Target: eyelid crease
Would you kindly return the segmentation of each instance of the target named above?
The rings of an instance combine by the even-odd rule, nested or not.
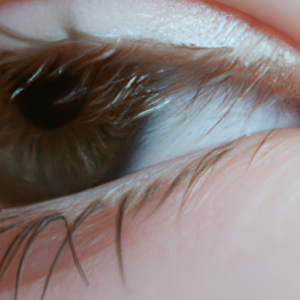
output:
[[[16,40],[22,42],[22,41],[26,43],[27,44],[33,45],[35,44],[40,45],[45,43],[47,42],[40,39],[36,39],[22,35],[15,31],[9,28],[2,24],[0,24],[0,34],[13,40]]]

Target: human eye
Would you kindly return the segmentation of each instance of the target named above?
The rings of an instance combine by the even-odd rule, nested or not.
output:
[[[244,294],[250,288],[258,299],[267,299],[272,286],[294,274],[291,268],[272,277],[268,272],[279,259],[281,267],[297,262],[297,246],[285,225],[296,223],[298,207],[293,205],[297,192],[298,141],[299,111],[299,56],[297,44],[288,37],[245,15],[212,2],[116,1],[96,1],[36,2],[11,2],[0,9],[1,36],[0,81],[3,103],[1,154],[0,271],[0,285],[1,299],[74,299],[217,299],[217,285],[224,299],[245,299]],[[288,237],[287,243],[290,260],[281,258],[282,236]],[[257,288],[259,279],[267,281],[262,289]],[[285,286],[278,285],[281,293],[286,293]],[[293,211],[292,218],[286,218],[287,211]],[[284,206],[281,197],[290,205]],[[272,257],[273,248],[279,249]],[[42,104],[35,99],[45,99]],[[293,293],[299,293],[293,285]]]

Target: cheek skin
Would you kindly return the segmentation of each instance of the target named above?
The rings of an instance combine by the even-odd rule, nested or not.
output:
[[[299,43],[300,41],[299,34],[300,24],[300,20],[298,14],[300,6],[299,1],[295,0],[288,0],[284,1],[280,0],[217,0],[217,1],[238,9],[247,13],[267,23],[275,28],[291,37]]]
[[[177,209],[181,203],[180,190],[173,194],[165,204],[154,214],[149,216],[150,208],[146,206],[138,216],[125,218],[123,236],[123,253],[126,283],[126,287],[122,284],[112,239],[103,249],[103,241],[99,235],[91,247],[88,243],[80,246],[80,257],[90,281],[89,289],[83,285],[74,269],[66,268],[56,274],[45,299],[81,299],[94,300],[98,299],[117,300],[125,299],[136,300],[223,299],[263,299],[299,299],[300,257],[299,220],[300,206],[299,196],[300,186],[300,129],[286,129],[275,131],[257,152],[259,146],[269,133],[262,133],[246,138],[241,139],[235,149],[218,163],[195,190],[182,210]],[[28,284],[22,288],[22,299],[36,299],[40,289],[40,283]],[[8,293],[2,294],[1,299],[9,299]]]

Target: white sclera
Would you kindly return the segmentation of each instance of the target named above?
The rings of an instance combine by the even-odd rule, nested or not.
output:
[[[130,172],[134,171],[201,149],[210,149],[243,136],[263,131],[279,128],[296,127],[300,127],[300,117],[288,110],[284,111],[276,106],[270,104],[253,109],[253,97],[259,97],[259,95],[252,95],[243,98],[232,107],[228,115],[222,120],[234,98],[226,106],[222,107],[222,104],[226,95],[225,91],[220,90],[216,96],[209,103],[203,110],[199,110],[202,101],[201,97],[195,101],[193,105],[186,110],[182,110],[182,102],[184,99],[179,99],[165,107],[160,114],[149,122],[149,126],[134,157],[133,156]],[[187,95],[185,99],[191,99]],[[268,102],[272,103],[271,98]]]

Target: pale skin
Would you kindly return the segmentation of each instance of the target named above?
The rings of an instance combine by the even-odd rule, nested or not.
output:
[[[69,251],[65,254],[64,261],[58,268],[45,299],[130,300],[177,300],[256,299],[261,300],[300,299],[300,255],[299,222],[300,204],[299,200],[300,136],[300,129],[294,128],[257,133],[240,139],[232,152],[226,154],[213,168],[203,183],[198,185],[189,197],[187,206],[183,213],[178,213],[182,197],[182,189],[178,188],[172,196],[172,201],[168,201],[150,217],[151,208],[143,210],[136,218],[125,220],[123,235],[123,256],[126,283],[122,281],[114,245],[115,231],[115,219],[101,227],[102,232],[99,236],[95,222],[97,215],[83,224],[75,238],[79,256],[90,283],[88,287],[83,284],[73,265]],[[239,9],[263,21],[279,31],[278,36],[284,34],[293,46],[300,44],[300,22],[297,13],[300,9],[300,2],[296,0],[235,0],[222,0],[220,2]],[[19,299],[38,299],[42,285],[43,271],[38,274],[36,264],[42,269],[47,264],[44,257],[30,257],[28,264],[33,266],[25,271]],[[95,198],[95,191],[88,191],[72,199],[60,200],[54,204],[50,203],[47,208],[60,208],[71,218],[78,206],[84,206]],[[12,299],[14,285],[13,272],[0,284],[0,299]],[[58,235],[54,224],[41,238],[40,246],[49,252],[54,251],[46,242],[46,236]],[[85,23],[78,16],[88,16],[92,11],[80,8],[80,0],[72,6],[79,21]],[[100,189],[103,193],[118,186],[119,182],[114,182]],[[130,13],[131,9],[123,5],[121,11]],[[176,163],[176,161],[166,162],[166,166]],[[132,179],[138,178],[138,174],[132,174]],[[143,3],[149,0],[131,2]],[[153,172],[160,167],[153,166]],[[263,140],[265,145],[259,148]],[[87,21],[86,28],[91,28]],[[57,26],[54,21],[53,28]]]

